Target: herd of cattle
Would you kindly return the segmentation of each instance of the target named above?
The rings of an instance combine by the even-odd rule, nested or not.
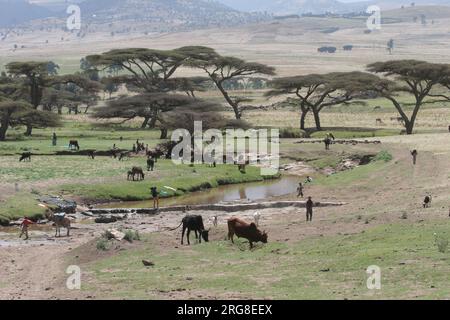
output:
[[[228,239],[234,243],[234,238],[235,234],[239,238],[243,238],[248,240],[250,245],[250,249],[253,249],[253,244],[258,242],[267,243],[268,241],[268,235],[265,231],[261,232],[255,223],[248,223],[241,219],[236,217],[233,217],[227,220],[228,228]],[[196,238],[201,244],[202,238],[205,242],[209,241],[209,230],[206,230],[204,224],[202,216],[196,215],[189,215],[184,217],[180,225],[176,228],[170,231],[174,231],[182,226],[182,233],[181,244],[184,244],[185,232],[186,234],[187,241],[190,246],[190,234],[193,230]],[[255,215],[255,219],[259,219],[259,215]]]

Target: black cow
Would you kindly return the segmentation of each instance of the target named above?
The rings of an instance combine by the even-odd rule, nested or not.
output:
[[[205,229],[202,216],[187,216],[183,218],[182,223],[182,236],[181,243],[183,246],[184,242],[184,235],[187,228],[187,239],[189,246],[190,244],[190,232],[193,231],[195,232],[196,240],[197,238],[201,244],[202,238],[207,242],[209,241],[209,230],[205,230]]]
[[[96,150],[88,150],[87,152],[89,159],[90,157],[93,161],[95,158],[95,154]]]
[[[72,150],[77,149],[75,150],[80,150],[80,148],[79,144],[77,140],[71,140],[69,143],[69,149]]]
[[[130,153],[128,152],[121,152],[119,155],[119,159],[117,160],[121,161],[125,159],[128,159],[130,155]]]
[[[22,153],[21,158],[20,156],[19,162],[26,161],[24,160],[31,161],[31,155],[33,155],[29,152],[24,152],[26,153]]]

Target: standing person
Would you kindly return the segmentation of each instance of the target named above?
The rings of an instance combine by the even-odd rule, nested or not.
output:
[[[57,145],[57,136],[55,132],[54,131],[52,138],[52,145],[55,146]]]
[[[330,146],[335,139],[334,135],[332,133],[328,133],[326,136],[325,141],[324,139],[325,144],[325,148],[326,150],[330,150]]]
[[[304,188],[303,183],[300,182],[298,187],[297,189],[298,193],[297,197],[299,197],[303,198],[304,197],[304,193],[303,192]]]
[[[147,171],[154,171],[155,161],[153,157],[149,157],[147,161]]]
[[[21,224],[21,232],[19,238],[23,238],[22,237],[24,234],[26,236],[24,240],[28,240],[29,238],[28,229],[29,225],[31,225],[35,223],[26,217],[24,217],[24,219]]]
[[[153,200],[153,205],[154,209],[159,209],[159,194],[156,186],[151,188],[151,193]]]
[[[308,197],[308,200],[306,204],[306,208],[307,222],[310,221],[312,222],[313,211],[314,203],[311,197]]]
[[[136,146],[137,145],[133,144],[133,148],[132,149],[133,153],[137,153],[136,152],[137,148],[136,150]]]
[[[417,162],[418,152],[417,150],[413,150],[411,153],[411,154],[413,158],[413,163],[415,166]]]

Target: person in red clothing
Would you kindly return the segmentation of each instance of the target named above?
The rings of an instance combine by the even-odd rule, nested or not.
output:
[[[29,239],[28,230],[29,225],[31,225],[35,223],[26,217],[24,217],[24,219],[21,225],[21,233],[19,237],[20,239],[25,233],[25,240],[27,240]]]

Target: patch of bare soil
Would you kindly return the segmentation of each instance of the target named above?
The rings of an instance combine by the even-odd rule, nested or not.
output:
[[[297,176],[301,176],[303,177],[308,175],[312,175],[317,172],[314,168],[302,162],[294,162],[296,163],[292,163],[281,166],[280,170],[285,173],[291,175]]]

